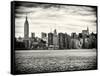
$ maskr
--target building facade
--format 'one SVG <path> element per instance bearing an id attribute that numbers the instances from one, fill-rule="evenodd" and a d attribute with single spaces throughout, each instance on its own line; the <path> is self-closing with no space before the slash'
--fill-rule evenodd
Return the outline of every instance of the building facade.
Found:
<path id="1" fill-rule="evenodd" d="M 53 41 L 54 49 L 58 49 L 59 48 L 58 43 L 58 38 L 56 29 L 55 28 L 53 35 Z"/>
<path id="2" fill-rule="evenodd" d="M 31 38 L 35 38 L 35 33 L 31 33 Z"/>
<path id="3" fill-rule="evenodd" d="M 63 33 L 59 33 L 58 36 L 59 45 L 59 49 L 63 49 L 64 47 L 64 34 Z"/>
<path id="4" fill-rule="evenodd" d="M 53 45 L 53 33 L 48 33 L 48 47 L 52 45 Z"/>

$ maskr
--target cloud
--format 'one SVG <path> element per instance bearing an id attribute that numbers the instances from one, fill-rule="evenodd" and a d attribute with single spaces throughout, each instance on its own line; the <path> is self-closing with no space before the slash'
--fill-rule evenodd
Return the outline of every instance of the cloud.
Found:
<path id="1" fill-rule="evenodd" d="M 18 37 L 18 31 L 23 30 L 24 28 L 24 24 L 26 16 L 27 13 L 30 30 L 30 34 L 32 32 L 36 32 L 38 34 L 42 32 L 42 31 L 47 33 L 50 32 L 50 28 L 55 29 L 55 27 L 58 31 L 59 32 L 65 32 L 69 33 L 73 32 L 73 31 L 78 33 L 82 31 L 82 29 L 86 29 L 88 25 L 90 32 L 96 32 L 96 23 L 97 19 L 96 15 L 97 11 L 96 12 L 96 7 L 85 6 L 81 6 L 67 5 L 58 5 L 50 4 L 34 3 L 28 3 L 24 2 L 26 3 L 18 3 L 16 4 L 15 15 L 15 26 L 17 27 L 15 27 L 17 35 Z M 20 29 L 21 28 L 23 29 Z"/>

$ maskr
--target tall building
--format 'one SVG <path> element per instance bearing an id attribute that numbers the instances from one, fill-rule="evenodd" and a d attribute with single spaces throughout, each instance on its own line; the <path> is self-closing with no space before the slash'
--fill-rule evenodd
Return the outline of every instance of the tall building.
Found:
<path id="1" fill-rule="evenodd" d="M 68 49 L 69 43 L 71 42 L 69 42 L 67 33 L 65 33 L 64 36 L 64 48 L 67 49 Z"/>
<path id="2" fill-rule="evenodd" d="M 53 33 L 48 33 L 48 46 L 53 45 Z"/>
<path id="3" fill-rule="evenodd" d="M 64 49 L 64 43 L 65 39 L 64 38 L 64 34 L 63 33 L 59 33 L 58 35 L 59 45 L 59 49 Z"/>
<path id="4" fill-rule="evenodd" d="M 87 26 L 87 32 L 89 36 L 89 28 Z"/>
<path id="5" fill-rule="evenodd" d="M 71 49 L 71 45 L 72 47 L 71 42 L 71 36 L 67 34 L 67 49 Z"/>
<path id="6" fill-rule="evenodd" d="M 55 28 L 53 35 L 53 41 L 54 49 L 58 49 L 58 38 L 56 29 Z"/>
<path id="7" fill-rule="evenodd" d="M 28 20 L 26 15 L 26 19 L 24 25 L 24 38 L 25 48 L 28 49 L 29 47 L 29 25 Z"/>
<path id="8" fill-rule="evenodd" d="M 76 49 L 80 48 L 80 42 L 79 37 L 76 33 L 72 33 L 71 36 L 72 36 L 71 43 L 71 47 L 72 49 Z M 81 32 L 80 35 L 81 37 Z"/>
<path id="9" fill-rule="evenodd" d="M 82 48 L 83 44 L 83 38 L 82 33 L 79 33 L 78 38 L 80 42 L 80 48 Z"/>
<path id="10" fill-rule="evenodd" d="M 41 39 L 46 42 L 46 47 L 48 47 L 48 41 L 47 34 L 43 32 L 41 34 Z"/>
<path id="11" fill-rule="evenodd" d="M 29 25 L 28 20 L 26 15 L 26 19 L 24 25 L 24 38 L 27 39 L 29 38 Z"/>
<path id="12" fill-rule="evenodd" d="M 83 48 L 85 48 L 87 40 L 87 36 L 89 36 L 89 28 L 87 26 L 87 30 L 82 30 L 82 34 L 83 40 Z"/>

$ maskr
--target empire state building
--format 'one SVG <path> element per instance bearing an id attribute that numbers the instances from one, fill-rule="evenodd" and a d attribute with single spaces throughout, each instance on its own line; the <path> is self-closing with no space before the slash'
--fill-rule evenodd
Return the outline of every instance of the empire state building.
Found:
<path id="1" fill-rule="evenodd" d="M 26 15 L 26 19 L 24 25 L 24 39 L 28 39 L 29 37 L 29 25 L 28 20 Z"/>
<path id="2" fill-rule="evenodd" d="M 26 15 L 26 19 L 24 25 L 24 38 L 25 48 L 27 48 L 28 50 L 29 46 L 29 25 L 28 20 Z"/>

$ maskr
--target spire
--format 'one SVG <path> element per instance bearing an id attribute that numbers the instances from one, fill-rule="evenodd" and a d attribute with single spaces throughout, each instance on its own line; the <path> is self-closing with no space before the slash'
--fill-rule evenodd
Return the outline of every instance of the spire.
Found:
<path id="1" fill-rule="evenodd" d="M 87 26 L 87 31 L 89 31 L 88 27 Z"/>
<path id="2" fill-rule="evenodd" d="M 26 14 L 26 22 L 27 20 L 27 12 Z"/>
<path id="3" fill-rule="evenodd" d="M 26 12 L 25 24 L 28 24 L 28 19 L 27 14 Z"/>
<path id="4" fill-rule="evenodd" d="M 54 30 L 54 34 L 57 34 L 57 32 L 55 28 Z"/>
<path id="5" fill-rule="evenodd" d="M 29 25 L 27 17 L 27 14 L 26 14 L 24 26 L 24 38 L 29 38 Z"/>
<path id="6" fill-rule="evenodd" d="M 57 34 L 56 27 L 56 23 L 55 26 L 54 33 Z"/>
<path id="7" fill-rule="evenodd" d="M 87 30 L 89 36 L 89 29 L 87 25 Z"/>

